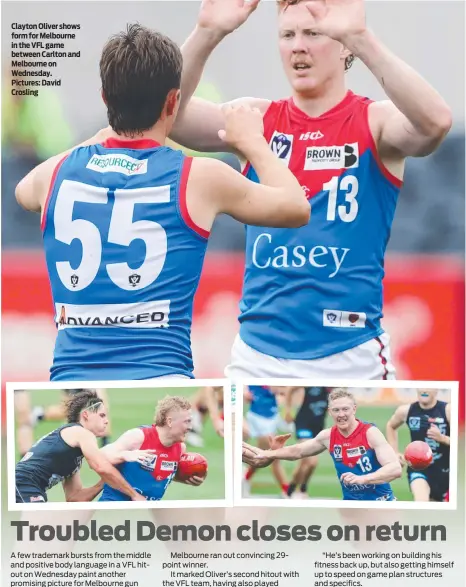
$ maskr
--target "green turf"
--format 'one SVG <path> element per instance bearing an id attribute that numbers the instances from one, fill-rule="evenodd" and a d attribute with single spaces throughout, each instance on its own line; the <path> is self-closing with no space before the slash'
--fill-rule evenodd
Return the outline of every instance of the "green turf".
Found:
<path id="1" fill-rule="evenodd" d="M 318 466 L 308 486 L 308 494 L 313 498 L 341 499 L 342 495 L 332 459 L 327 451 L 319 456 Z M 257 470 L 252 479 L 251 496 L 258 495 L 279 495 L 280 492 L 269 468 Z M 393 413 L 394 408 L 384 407 L 358 407 L 357 418 L 376 424 L 381 431 L 385 433 L 386 423 Z M 404 470 L 402 477 L 391 483 L 395 495 L 399 501 L 412 501 L 406 477 L 406 470 Z M 400 449 L 406 446 L 409 442 L 409 431 L 405 425 L 399 431 L 399 441 Z M 295 462 L 282 462 L 288 481 L 296 466 Z M 326 426 L 331 426 L 330 421 L 327 416 Z"/>
<path id="2" fill-rule="evenodd" d="M 156 402 L 168 394 L 174 395 L 173 388 L 159 388 L 155 389 L 116 389 L 108 390 L 108 394 L 110 407 L 109 411 L 111 423 L 111 438 L 115 439 L 124 432 L 135 427 L 152 424 Z M 163 499 L 178 500 L 192 500 L 223 499 L 225 494 L 224 471 L 224 448 L 223 439 L 217 436 L 212 427 L 210 421 L 206 421 L 204 431 L 204 444 L 202 448 L 187 447 L 189 452 L 198 452 L 205 456 L 208 462 L 208 475 L 204 483 L 198 487 L 193 487 L 180 483 L 173 482 L 169 487 Z M 38 405 L 47 406 L 61 402 L 63 395 L 60 390 L 35 390 L 30 392 L 32 405 Z M 84 486 L 89 486 L 98 482 L 98 476 L 84 461 L 81 471 L 81 475 Z M 35 440 L 59 426 L 61 422 L 39 422 L 34 431 Z M 52 502 L 64 501 L 64 494 L 60 484 L 48 491 L 48 500 Z M 190 397 L 196 392 L 197 388 L 177 388 L 176 394 Z M 16 461 L 20 459 L 16 452 Z"/>

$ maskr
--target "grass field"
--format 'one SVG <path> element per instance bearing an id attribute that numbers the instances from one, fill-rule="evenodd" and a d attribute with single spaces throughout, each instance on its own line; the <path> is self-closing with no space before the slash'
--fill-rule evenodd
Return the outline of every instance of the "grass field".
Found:
<path id="1" fill-rule="evenodd" d="M 115 439 L 124 432 L 135 427 L 152 424 L 155 410 L 156 402 L 167 395 L 182 395 L 190 398 L 198 389 L 192 388 L 124 389 L 107 389 L 110 407 L 109 411 L 111 423 L 111 438 Z M 223 499 L 225 494 L 224 469 L 224 446 L 223 439 L 217 436 L 208 419 L 204 431 L 204 444 L 202 448 L 187 447 L 189 452 L 198 452 L 205 456 L 209 465 L 207 478 L 201 486 L 193 487 L 178 483 L 171 483 L 163 499 L 179 500 Z M 46 406 L 59 403 L 64 396 L 60 390 L 35 390 L 30 392 L 32 405 L 39 405 Z M 83 486 L 90 486 L 98 481 L 98 476 L 84 461 L 81 471 Z M 35 440 L 58 427 L 61 422 L 39 422 L 34 431 Z M 64 501 L 64 494 L 60 483 L 48 492 L 48 500 L 55 502 Z M 16 463 L 19 459 L 19 455 L 16 451 Z"/>
<path id="2" fill-rule="evenodd" d="M 328 451 L 319 456 L 318 466 L 308 486 L 308 493 L 311 498 L 318 498 L 341 499 L 341 489 L 332 460 Z M 257 470 L 252 479 L 251 496 L 261 495 L 266 496 L 279 496 L 280 492 L 269 468 Z M 385 427 L 395 408 L 383 407 L 358 407 L 357 418 L 376 424 L 381 431 L 385 433 Z M 407 482 L 405 469 L 402 478 L 394 481 L 391 485 L 397 499 L 403 501 L 413 501 Z M 405 426 L 399 429 L 399 440 L 400 450 L 409 443 L 409 429 Z M 282 463 L 286 472 L 288 481 L 297 463 L 283 461 Z M 331 426 L 330 420 L 327 416 L 326 426 Z M 288 443 L 294 442 L 293 437 Z"/>

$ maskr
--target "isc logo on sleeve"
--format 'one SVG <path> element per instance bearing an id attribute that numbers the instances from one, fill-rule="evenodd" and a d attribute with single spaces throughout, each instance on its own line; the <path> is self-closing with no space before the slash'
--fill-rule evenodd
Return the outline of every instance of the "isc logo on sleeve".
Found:
<path id="1" fill-rule="evenodd" d="M 274 131 L 270 142 L 270 146 L 272 151 L 277 157 L 283 161 L 288 165 L 290 161 L 292 152 L 293 140 L 294 139 L 293 135 L 286 134 Z"/>
<path id="2" fill-rule="evenodd" d="M 306 151 L 306 157 L 304 167 L 305 170 L 343 169 L 357 168 L 359 164 L 359 154 L 358 143 L 354 143 L 337 146 L 318 146 L 308 147 Z"/>

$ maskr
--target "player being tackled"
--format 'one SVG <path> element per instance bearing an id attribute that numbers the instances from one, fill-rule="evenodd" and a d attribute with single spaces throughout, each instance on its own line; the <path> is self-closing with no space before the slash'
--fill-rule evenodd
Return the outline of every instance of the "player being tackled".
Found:
<path id="1" fill-rule="evenodd" d="M 16 503 L 38 503 L 47 501 L 47 491 L 62 481 L 66 501 L 81 502 L 92 501 L 102 490 L 104 482 L 129 500 L 144 500 L 142 496 L 129 485 L 112 463 L 120 463 L 125 460 L 143 461 L 152 454 L 146 450 L 136 450 L 122 454 L 117 451 L 113 453 L 114 460 L 105 457 L 97 444 L 97 438 L 105 436 L 108 424 L 105 405 L 94 389 L 87 389 L 70 396 L 66 404 L 66 418 L 68 423 L 54 430 L 41 438 L 33 445 L 15 467 Z M 84 488 L 81 483 L 80 469 L 84 458 L 89 465 L 102 479 L 92 487 Z"/>
<path id="2" fill-rule="evenodd" d="M 185 477 L 177 478 L 176 475 L 182 456 L 187 452 L 184 442 L 186 435 L 191 428 L 191 404 L 186 398 L 178 396 L 168 396 L 158 402 L 155 415 L 155 420 L 153 426 L 143 426 L 125 432 L 119 439 L 103 448 L 103 452 L 113 463 L 118 459 L 118 455 L 137 450 L 150 450 L 152 454 L 143 462 L 125 462 L 121 460 L 117 467 L 127 482 L 140 494 L 149 501 L 158 501 L 162 499 L 170 483 L 175 480 L 191 485 L 198 486 L 203 482 L 205 477 L 194 475 L 186 479 Z M 123 493 L 106 484 L 100 501 L 128 501 L 127 496 Z"/>
<path id="3" fill-rule="evenodd" d="M 400 476 L 402 469 L 396 453 L 379 430 L 372 424 L 361 421 L 356 418 L 356 404 L 354 396 L 347 390 L 339 388 L 333 391 L 329 396 L 329 413 L 334 422 L 333 426 L 322 431 L 313 439 L 276 450 L 261 450 L 243 442 L 243 461 L 256 467 L 266 467 L 276 460 L 296 460 L 321 453 L 328 449 L 332 457 L 341 486 L 344 500 L 371 501 L 392 501 L 396 499 L 389 483 Z"/>

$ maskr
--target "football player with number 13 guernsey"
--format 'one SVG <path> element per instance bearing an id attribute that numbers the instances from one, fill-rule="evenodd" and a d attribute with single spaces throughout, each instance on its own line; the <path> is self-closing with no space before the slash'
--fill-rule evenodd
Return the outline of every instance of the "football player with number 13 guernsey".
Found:
<path id="1" fill-rule="evenodd" d="M 314 438 L 301 443 L 274 450 L 260 450 L 243 442 L 243 461 L 253 466 L 260 467 L 268 466 L 275 460 L 296 460 L 319 454 L 328 449 L 333 461 L 344 500 L 369 501 L 394 501 L 395 497 L 389 483 L 401 476 L 401 467 L 396 454 L 381 432 L 372 424 L 361 421 L 356 418 L 356 403 L 353 395 L 345 389 L 334 389 L 329 396 L 329 413 L 334 422 L 333 426 L 322 431 Z"/>
<path id="2" fill-rule="evenodd" d="M 296 230 L 246 227 L 246 264 L 240 312 L 240 332 L 233 346 L 231 363 L 226 373 L 232 378 L 263 377 L 393 379 L 388 336 L 381 327 L 385 253 L 403 175 L 406 156 L 425 156 L 438 147 L 451 126 L 451 110 L 434 89 L 411 68 L 393 54 L 366 27 L 364 0 L 342 1 L 308 0 L 279 0 L 278 5 L 279 48 L 285 72 L 292 87 L 292 97 L 280 101 L 245 97 L 239 100 L 261 110 L 264 122 L 264 135 L 276 157 L 294 173 L 312 205 L 312 217 L 308 225 Z M 224 108 L 192 97 L 209 54 L 225 36 L 243 24 L 260 2 L 256 0 L 240 2 L 236 0 L 205 0 L 202 4 L 196 28 L 182 48 L 185 59 L 182 89 L 183 101 L 172 137 L 179 142 L 200 150 L 220 150 L 217 133 L 222 124 Z M 355 94 L 346 87 L 345 74 L 356 57 L 375 75 L 389 99 L 377 102 Z M 243 172 L 252 181 L 260 181 L 253 163 L 247 161 Z"/>

